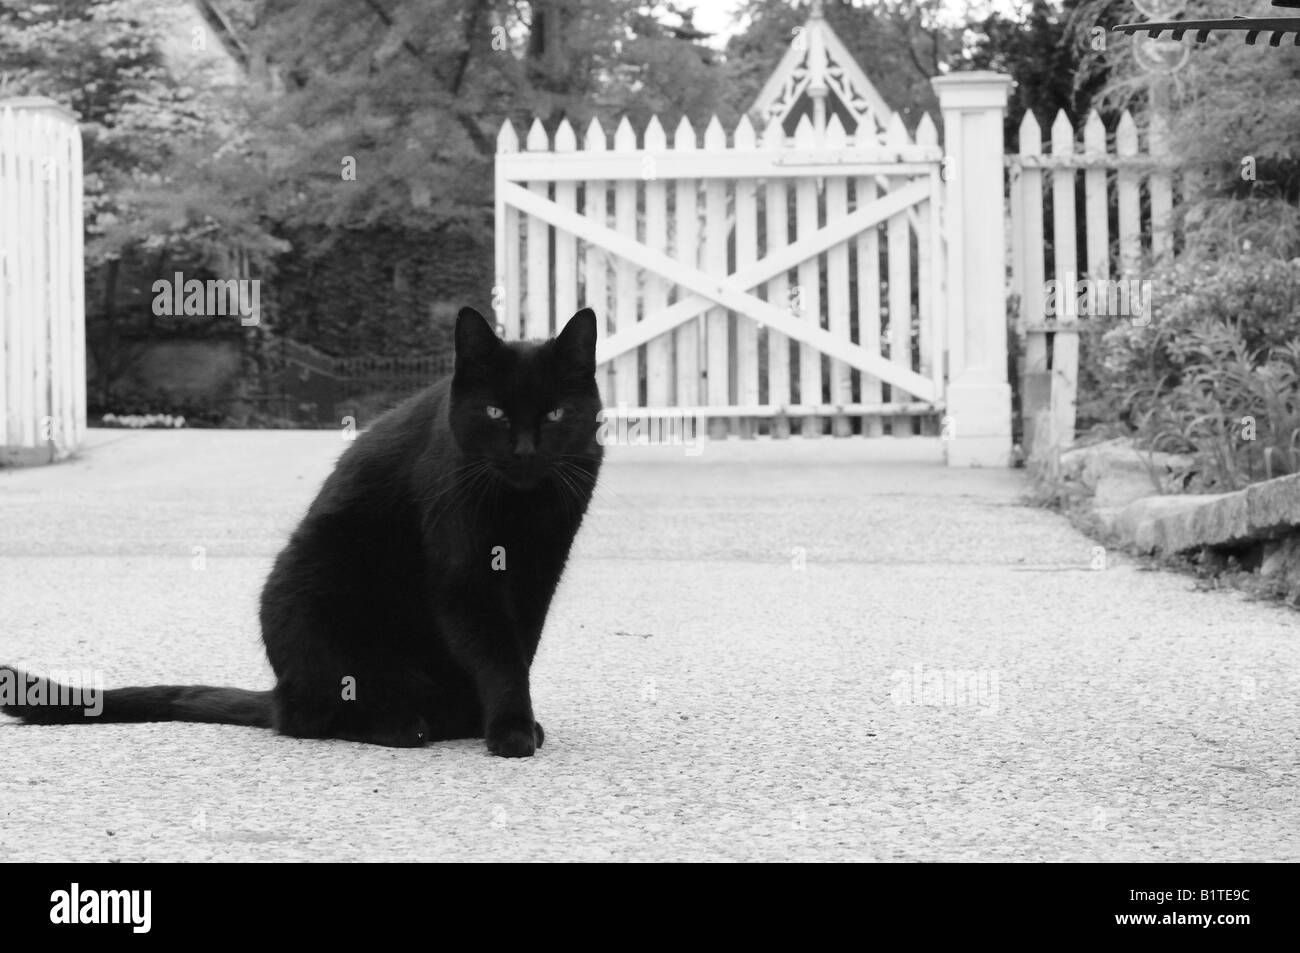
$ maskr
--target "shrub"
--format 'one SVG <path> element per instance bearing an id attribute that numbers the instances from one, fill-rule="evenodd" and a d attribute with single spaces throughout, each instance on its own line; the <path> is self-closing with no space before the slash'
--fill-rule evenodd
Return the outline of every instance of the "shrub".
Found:
<path id="1" fill-rule="evenodd" d="M 1083 333 L 1080 372 L 1080 421 L 1103 430 L 1132 433 L 1141 447 L 1190 454 L 1197 461 L 1186 477 L 1187 487 L 1207 492 L 1236 489 L 1250 482 L 1300 470 L 1300 264 L 1278 260 L 1243 257 L 1219 261 L 1187 260 L 1154 274 L 1155 301 L 1149 325 L 1088 326 Z"/>

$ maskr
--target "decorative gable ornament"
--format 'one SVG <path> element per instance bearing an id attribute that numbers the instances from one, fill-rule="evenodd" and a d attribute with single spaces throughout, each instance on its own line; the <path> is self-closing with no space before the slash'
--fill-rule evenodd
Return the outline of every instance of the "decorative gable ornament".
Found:
<path id="1" fill-rule="evenodd" d="M 813 0 L 809 17 L 803 26 L 796 28 L 789 48 L 751 107 L 750 114 L 757 128 L 766 129 L 774 121 L 780 123 L 788 135 L 792 135 L 802 116 L 809 115 L 813 128 L 819 135 L 824 133 L 830 115 L 839 115 L 847 133 L 853 135 L 862 130 L 879 139 L 883 137 L 892 111 L 825 19 L 822 0 Z"/>

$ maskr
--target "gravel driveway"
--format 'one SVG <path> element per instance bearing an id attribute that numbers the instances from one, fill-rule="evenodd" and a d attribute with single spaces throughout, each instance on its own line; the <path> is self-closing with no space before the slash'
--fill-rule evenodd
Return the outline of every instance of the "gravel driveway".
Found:
<path id="1" fill-rule="evenodd" d="M 1017 472 L 943 469 L 937 440 L 828 440 L 710 443 L 697 458 L 666 448 L 613 448 L 534 664 L 534 702 L 548 741 L 534 760 L 493 759 L 479 742 L 443 743 L 415 751 L 283 738 L 262 730 L 185 724 L 34 728 L 0 718 L 0 858 L 20 860 L 1156 860 L 1300 860 L 1297 772 L 1300 652 L 1296 614 L 1226 593 L 1195 591 L 1189 578 L 1142 569 L 1111 553 L 1099 571 L 1092 543 L 1054 514 L 1017 505 L 1024 478 Z M 258 642 L 255 600 L 271 560 L 344 444 L 336 432 L 96 431 L 80 459 L 50 468 L 0 471 L 0 660 L 36 670 L 95 670 L 108 686 L 189 681 L 268 688 L 272 682 Z"/>

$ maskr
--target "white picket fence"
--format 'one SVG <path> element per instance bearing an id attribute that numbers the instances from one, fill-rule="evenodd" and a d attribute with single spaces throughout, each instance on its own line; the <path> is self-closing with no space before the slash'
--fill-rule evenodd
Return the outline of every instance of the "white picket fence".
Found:
<path id="1" fill-rule="evenodd" d="M 626 118 L 609 141 L 599 122 L 590 123 L 581 146 L 567 120 L 551 136 L 534 120 L 523 145 L 509 121 L 500 130 L 496 168 L 497 314 L 506 337 L 541 338 L 554 333 L 579 306 L 592 306 L 603 319 L 599 374 L 605 403 L 645 417 L 689 416 L 709 419 L 712 434 L 788 433 L 794 418 L 801 434 L 913 434 L 915 418 L 935 434 L 943 391 L 942 253 L 938 216 L 942 157 L 933 120 L 922 118 L 914 140 L 896 115 L 883 133 L 849 137 L 836 117 L 820 136 L 805 116 L 791 138 L 775 122 L 759 137 L 746 117 L 729 138 L 715 117 L 700 138 L 684 118 L 674 131 L 671 145 L 659 119 L 650 119 L 640 143 Z"/>
<path id="2" fill-rule="evenodd" d="M 1174 255 L 1173 213 L 1176 178 L 1172 162 L 1167 157 L 1160 124 L 1152 124 L 1145 151 L 1140 147 L 1138 126 L 1127 110 L 1110 136 L 1097 112 L 1091 112 L 1079 133 L 1062 111 L 1053 122 L 1047 144 L 1035 116 L 1027 112 L 1019 130 L 1019 154 L 1006 157 L 1010 172 L 1012 291 L 1018 298 L 1020 330 L 1025 335 L 1026 437 L 1031 443 L 1067 445 L 1074 437 L 1078 373 L 1078 315 L 1069 306 L 1052 315 L 1045 314 L 1048 282 L 1097 281 L 1140 279 L 1145 265 Z M 1082 320 L 1116 320 L 1116 316 L 1084 316 Z M 1080 174 L 1082 178 L 1082 209 L 1078 208 Z M 1051 228 L 1046 227 L 1045 210 L 1051 214 Z M 1142 215 L 1145 195 L 1148 214 Z"/>
<path id="3" fill-rule="evenodd" d="M 30 98 L 0 101 L 0 463 L 45 463 L 64 457 L 82 442 L 86 424 L 86 372 L 85 359 L 81 140 L 75 119 L 51 100 Z"/>

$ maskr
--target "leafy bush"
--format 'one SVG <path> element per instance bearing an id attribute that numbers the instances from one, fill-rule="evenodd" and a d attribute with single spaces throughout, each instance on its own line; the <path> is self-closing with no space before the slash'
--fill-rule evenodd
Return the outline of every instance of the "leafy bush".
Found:
<path id="1" fill-rule="evenodd" d="M 1090 326 L 1082 336 L 1079 419 L 1102 430 L 1132 433 L 1141 447 L 1192 455 L 1196 462 L 1185 478 L 1189 488 L 1207 492 L 1232 490 L 1258 480 L 1300 471 L 1300 263 L 1243 257 L 1215 262 L 1187 260 L 1156 273 L 1153 314 L 1149 325 Z"/>

